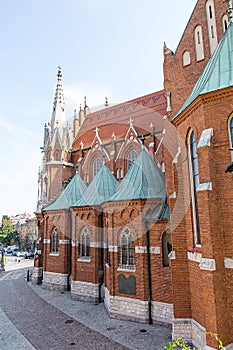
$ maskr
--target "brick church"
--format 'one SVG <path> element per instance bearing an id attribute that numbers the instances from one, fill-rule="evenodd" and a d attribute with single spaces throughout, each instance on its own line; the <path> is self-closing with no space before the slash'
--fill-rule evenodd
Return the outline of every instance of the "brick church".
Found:
<path id="1" fill-rule="evenodd" d="M 41 283 L 44 288 L 70 291 L 73 299 L 104 303 L 110 317 L 145 323 L 162 322 L 172 324 L 172 338 L 180 337 L 203 349 L 218 349 L 218 343 L 208 332 L 216 333 L 228 350 L 233 348 L 233 227 L 232 223 L 233 189 L 232 177 L 233 165 L 233 40 L 232 1 L 208 0 L 198 0 L 175 52 L 164 45 L 164 85 L 162 89 L 120 104 L 110 106 L 107 100 L 102 108 L 92 112 L 85 100 L 79 111 L 74 112 L 72 126 L 66 122 L 61 67 L 58 68 L 56 89 L 51 120 L 44 128 L 43 159 L 39 174 L 38 203 L 37 211 L 38 241 L 33 274 L 33 283 Z"/>

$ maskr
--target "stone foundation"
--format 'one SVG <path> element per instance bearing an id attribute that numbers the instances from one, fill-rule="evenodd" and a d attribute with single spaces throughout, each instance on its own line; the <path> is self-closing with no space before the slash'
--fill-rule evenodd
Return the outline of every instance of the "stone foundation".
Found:
<path id="1" fill-rule="evenodd" d="M 149 319 L 148 308 L 148 301 L 142 301 L 137 299 L 127 298 L 116 296 L 111 296 L 105 287 L 105 306 L 110 316 L 110 317 L 127 320 L 144 323 L 147 323 Z M 173 307 L 171 304 L 155 302 L 152 302 L 152 320 L 161 322 L 166 323 L 172 323 L 173 315 Z"/>
<path id="2" fill-rule="evenodd" d="M 53 289 L 61 291 L 65 291 L 69 290 L 69 275 L 67 274 L 62 274 L 51 272 L 44 272 L 43 275 L 42 287 L 50 289 Z"/>
<path id="3" fill-rule="evenodd" d="M 174 339 L 178 337 L 180 337 L 186 341 L 187 342 L 192 343 L 195 347 L 200 348 L 204 350 L 214 350 L 213 348 L 208 346 L 206 343 L 206 329 L 201 325 L 194 320 L 190 319 L 174 319 L 173 322 L 173 327 L 172 338 Z"/>
<path id="4" fill-rule="evenodd" d="M 152 301 L 152 319 L 155 321 L 172 324 L 174 316 L 173 313 L 173 304 L 165 303 L 160 302 Z"/>
<path id="5" fill-rule="evenodd" d="M 101 287 L 101 291 L 99 292 L 100 287 L 99 283 L 95 284 L 96 283 L 91 283 L 79 281 L 73 281 L 72 279 L 71 286 L 71 295 L 73 299 L 78 300 L 96 302 L 100 301 L 99 300 L 99 293 L 101 294 L 101 300 L 103 300 L 103 286 Z"/>
<path id="6" fill-rule="evenodd" d="M 38 285 L 42 283 L 43 275 L 43 268 L 41 267 L 34 267 L 32 273 L 31 280 L 32 284 L 36 284 Z"/>

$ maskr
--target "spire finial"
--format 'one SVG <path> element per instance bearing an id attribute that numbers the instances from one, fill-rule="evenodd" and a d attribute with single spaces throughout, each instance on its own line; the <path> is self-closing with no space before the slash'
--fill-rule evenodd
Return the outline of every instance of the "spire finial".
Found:
<path id="1" fill-rule="evenodd" d="M 105 97 L 105 107 L 108 107 L 109 105 L 108 101 L 108 97 Z"/>
<path id="2" fill-rule="evenodd" d="M 57 125 L 56 124 L 57 120 L 59 125 L 59 126 L 65 122 L 66 120 L 64 107 L 65 107 L 63 91 L 62 82 L 62 73 L 61 66 L 58 66 L 57 78 L 57 82 L 54 100 L 53 107 L 53 111 L 51 121 L 51 126 L 52 134 Z"/>
<path id="3" fill-rule="evenodd" d="M 86 96 L 84 96 L 84 108 L 87 106 L 86 101 Z"/>
<path id="4" fill-rule="evenodd" d="M 131 117 L 129 123 L 131 128 L 132 126 L 133 128 L 133 119 Z"/>
<path id="5" fill-rule="evenodd" d="M 97 126 L 94 131 L 95 131 L 96 135 L 97 136 L 98 136 L 98 132 L 99 130 Z"/>

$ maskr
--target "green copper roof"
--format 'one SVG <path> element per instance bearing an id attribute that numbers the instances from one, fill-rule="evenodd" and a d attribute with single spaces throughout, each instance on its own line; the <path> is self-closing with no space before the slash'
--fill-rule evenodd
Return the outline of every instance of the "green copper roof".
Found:
<path id="1" fill-rule="evenodd" d="M 80 177 L 78 173 L 77 173 L 66 187 L 52 204 L 45 208 L 46 211 L 53 210 L 58 210 L 67 209 L 75 203 L 79 199 L 83 197 L 83 195 L 87 189 L 86 185 Z"/>
<path id="2" fill-rule="evenodd" d="M 86 192 L 84 196 L 73 205 L 73 206 L 77 207 L 82 206 L 90 206 L 99 205 L 104 202 L 109 200 L 109 198 L 115 194 L 117 185 L 117 181 L 108 168 L 104 163 L 88 187 Z"/>
<path id="3" fill-rule="evenodd" d="M 233 85 L 233 23 L 231 22 L 227 30 L 220 41 L 213 54 L 206 66 L 202 74 L 198 80 L 191 93 L 183 105 L 177 113 L 173 118 L 173 120 L 192 102 L 196 99 L 199 95 L 225 88 Z"/>
<path id="4" fill-rule="evenodd" d="M 166 191 L 164 175 L 163 174 L 155 162 L 151 158 L 148 151 L 147 151 L 144 146 L 142 150 L 139 154 L 130 168 L 128 172 L 122 181 L 119 185 L 117 192 L 110 200 L 119 200 L 142 199 L 166 199 Z"/>

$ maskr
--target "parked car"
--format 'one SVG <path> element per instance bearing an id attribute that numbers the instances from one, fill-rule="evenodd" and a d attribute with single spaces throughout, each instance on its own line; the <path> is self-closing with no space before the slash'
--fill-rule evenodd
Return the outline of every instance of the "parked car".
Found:
<path id="1" fill-rule="evenodd" d="M 18 247 L 14 246 L 8 246 L 5 252 L 8 254 L 13 254 L 14 249 L 17 249 L 18 251 Z"/>
<path id="2" fill-rule="evenodd" d="M 29 259 L 34 257 L 34 253 L 30 251 L 26 252 L 25 253 L 25 259 Z"/>
<path id="3" fill-rule="evenodd" d="M 17 254 L 19 250 L 19 248 L 13 248 L 12 250 L 12 254 L 13 256 L 17 256 Z"/>
<path id="4" fill-rule="evenodd" d="M 23 251 L 22 253 L 22 251 L 18 251 L 17 253 L 17 257 L 25 257 L 25 253 L 26 254 L 28 253 Z"/>

